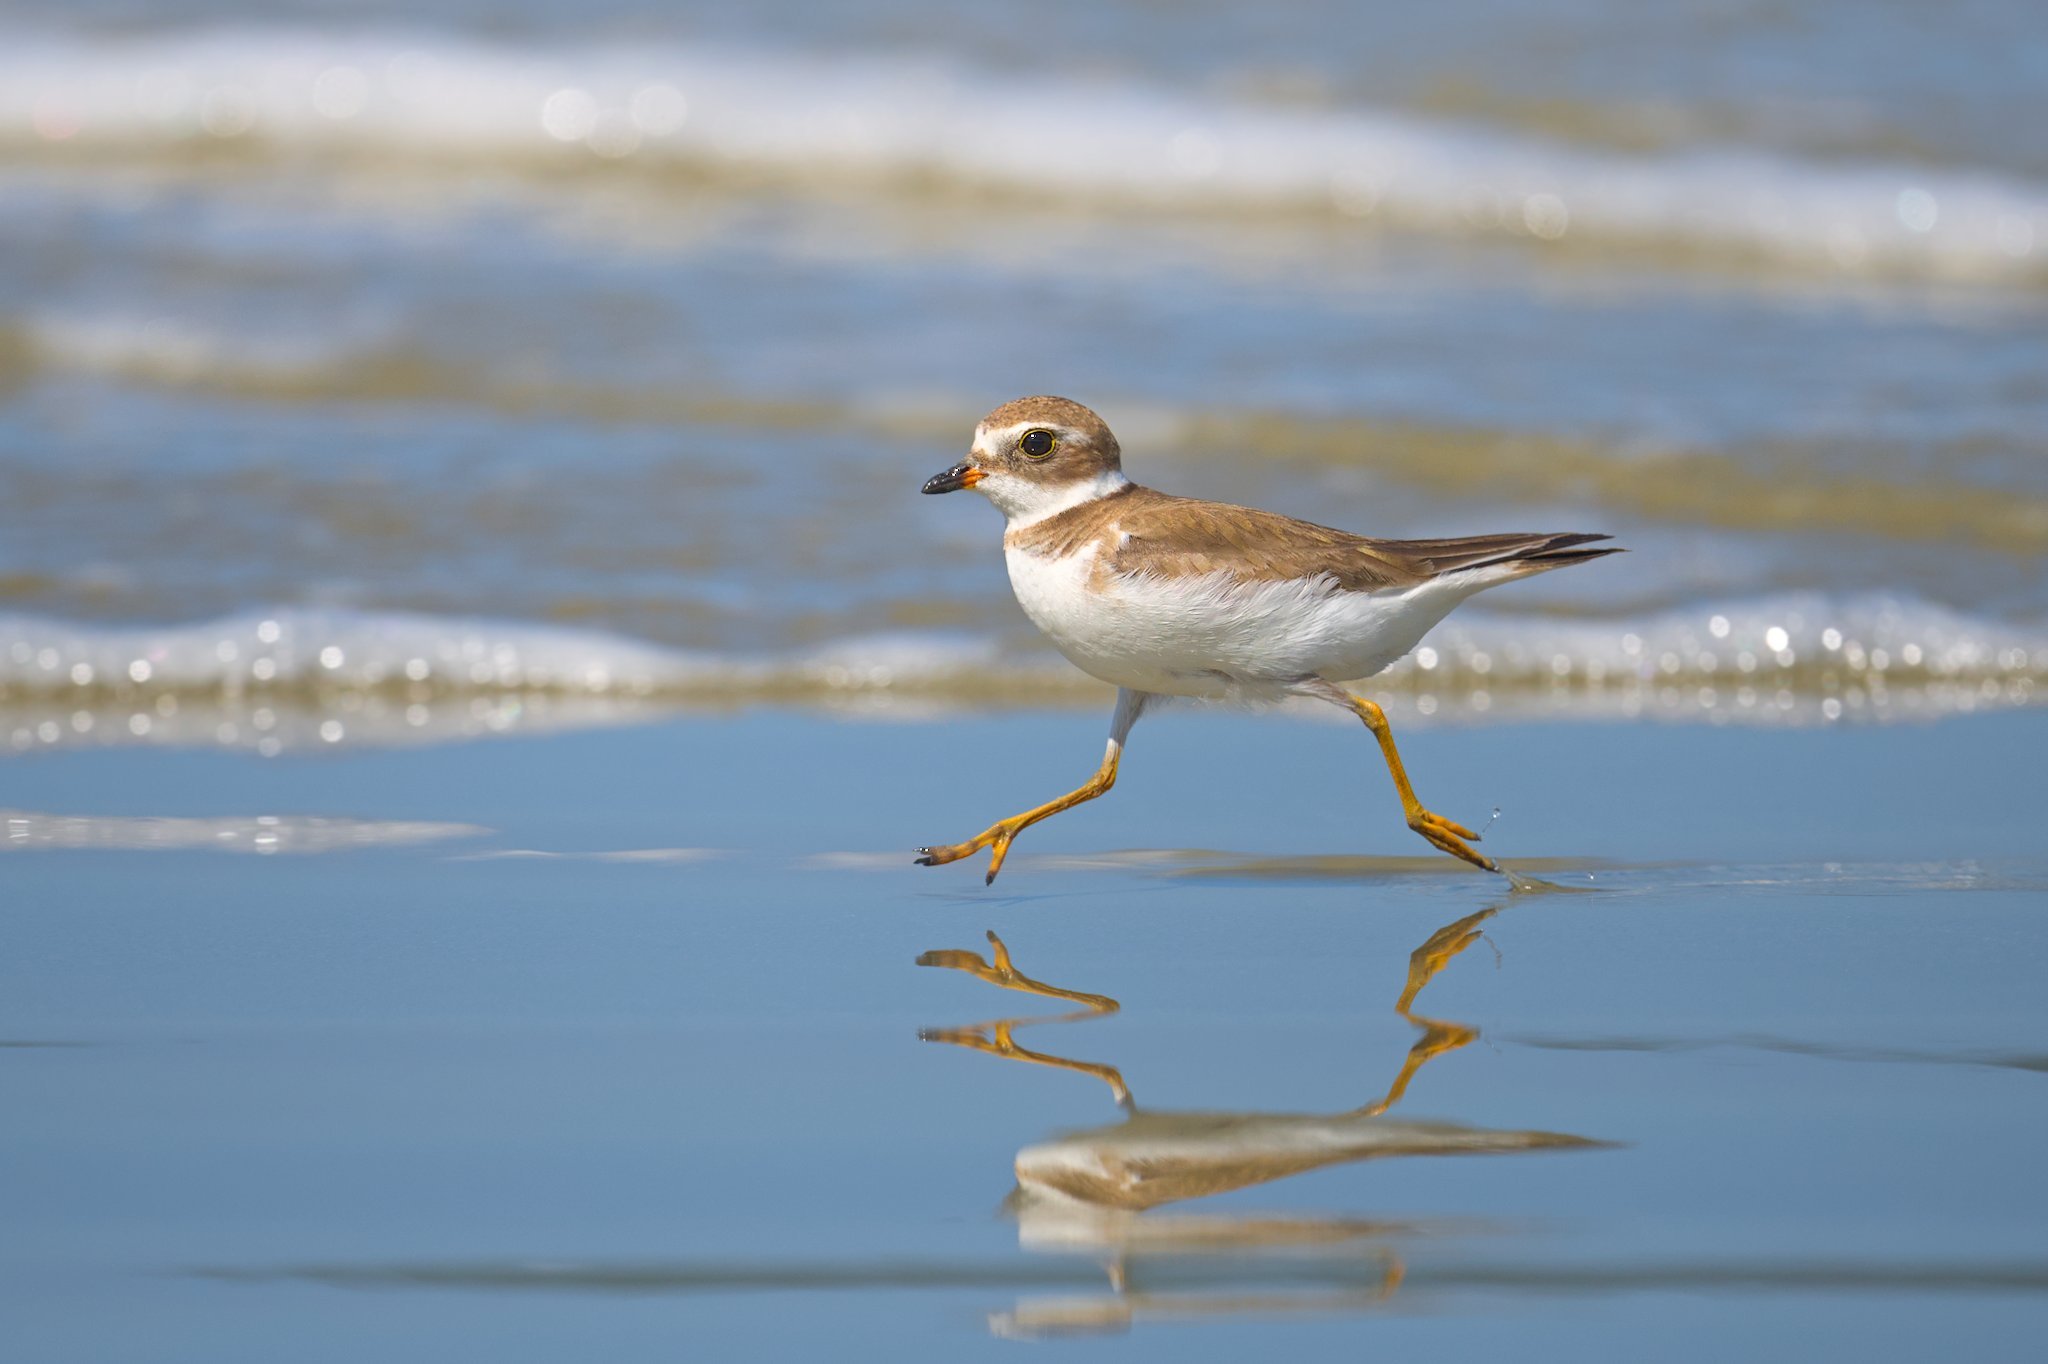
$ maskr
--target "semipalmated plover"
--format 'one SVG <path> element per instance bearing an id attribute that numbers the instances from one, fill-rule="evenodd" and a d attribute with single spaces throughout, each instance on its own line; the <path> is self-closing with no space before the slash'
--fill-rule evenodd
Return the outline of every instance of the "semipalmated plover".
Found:
<path id="1" fill-rule="evenodd" d="M 998 407 L 979 423 L 968 459 L 925 482 L 926 495 L 976 488 L 1006 514 L 1005 556 L 1015 595 L 1029 617 L 1075 666 L 1119 688 L 1105 755 L 1095 776 L 1066 796 L 1003 820 L 964 843 L 919 849 L 920 865 L 941 865 L 991 846 L 990 884 L 1022 829 L 1111 789 L 1128 731 L 1149 705 L 1164 696 L 1268 702 L 1305 695 L 1356 713 L 1378 741 L 1411 829 L 1445 852 L 1492 872 L 1500 866 L 1467 845 L 1480 835 L 1425 808 L 1411 789 L 1382 708 L 1339 684 L 1378 673 L 1416 646 L 1427 631 L 1470 595 L 1500 583 L 1618 552 L 1616 547 L 1585 548 L 1610 536 L 1586 533 L 1504 534 L 1405 541 L 1372 539 L 1259 510 L 1168 495 L 1130 482 L 1121 469 L 1119 443 L 1095 412 L 1066 398 L 1034 395 Z"/>

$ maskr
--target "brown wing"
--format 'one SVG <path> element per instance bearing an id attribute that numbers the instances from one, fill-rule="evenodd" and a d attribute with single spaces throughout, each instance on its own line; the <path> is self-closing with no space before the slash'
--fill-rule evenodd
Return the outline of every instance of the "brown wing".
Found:
<path id="1" fill-rule="evenodd" d="M 1145 489 L 1132 489 L 1137 496 L 1118 496 L 1112 514 L 1121 538 L 1110 562 L 1118 573 L 1169 578 L 1222 572 L 1246 582 L 1327 576 L 1347 590 L 1365 591 L 1412 586 L 1432 576 L 1430 569 L 1388 552 L 1395 542 L 1375 542 L 1350 533 L 1251 508 L 1172 497 Z"/>
<path id="2" fill-rule="evenodd" d="M 1400 590 L 1448 573 L 1506 563 L 1525 564 L 1534 572 L 1618 551 L 1575 548 L 1609 536 L 1583 533 L 1511 533 L 1447 539 L 1378 540 L 1257 509 L 1177 497 L 1133 485 L 1009 534 L 1008 543 L 1043 553 L 1069 554 L 1098 539 L 1110 545 L 1108 566 L 1117 573 L 1165 578 L 1224 573 L 1243 581 L 1257 582 L 1326 576 L 1350 591 Z"/>

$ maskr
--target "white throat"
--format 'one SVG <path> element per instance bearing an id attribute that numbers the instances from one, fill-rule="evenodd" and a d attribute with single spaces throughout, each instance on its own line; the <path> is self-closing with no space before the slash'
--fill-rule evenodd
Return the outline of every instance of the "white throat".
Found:
<path id="1" fill-rule="evenodd" d="M 1046 484 L 999 472 L 990 472 L 974 486 L 1006 515 L 1009 530 L 1023 528 L 1126 487 L 1130 481 L 1121 471 L 1107 470 L 1088 478 L 1060 484 Z"/>

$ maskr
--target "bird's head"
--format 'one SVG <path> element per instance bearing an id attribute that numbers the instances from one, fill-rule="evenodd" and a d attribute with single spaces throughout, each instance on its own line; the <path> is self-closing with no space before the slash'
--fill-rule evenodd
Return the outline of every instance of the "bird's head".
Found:
<path id="1" fill-rule="evenodd" d="M 1010 402 L 989 413 L 978 425 L 967 460 L 929 479 L 921 490 L 928 495 L 974 487 L 1004 512 L 1012 525 L 1027 524 L 1092 500 L 1128 484 L 1120 466 L 1120 447 L 1107 426 L 1093 411 L 1069 399 L 1035 395 Z"/>

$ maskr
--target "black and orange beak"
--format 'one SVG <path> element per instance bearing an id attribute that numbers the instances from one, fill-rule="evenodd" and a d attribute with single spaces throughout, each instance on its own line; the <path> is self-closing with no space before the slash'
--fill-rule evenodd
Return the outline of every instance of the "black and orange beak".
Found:
<path id="1" fill-rule="evenodd" d="M 984 471 L 971 463 L 964 461 L 928 479 L 923 485 L 921 491 L 925 494 L 936 494 L 947 493 L 973 487 L 986 476 Z"/>

